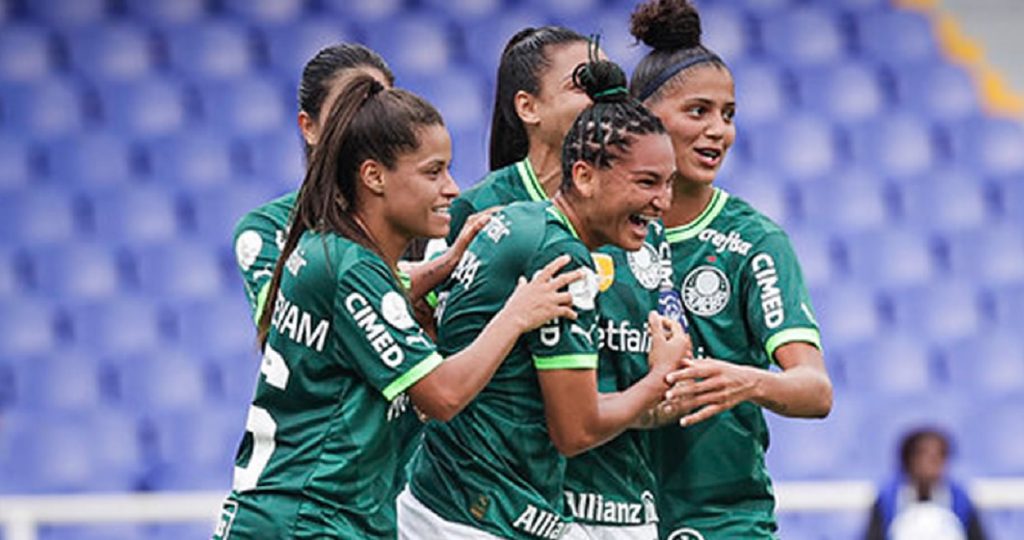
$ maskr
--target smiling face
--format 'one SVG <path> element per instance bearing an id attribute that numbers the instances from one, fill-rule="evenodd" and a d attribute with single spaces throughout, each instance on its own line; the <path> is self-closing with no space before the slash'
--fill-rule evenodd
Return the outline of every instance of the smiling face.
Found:
<path id="1" fill-rule="evenodd" d="M 673 82 L 661 98 L 647 105 L 652 112 L 661 119 L 671 136 L 674 150 L 676 166 L 683 181 L 706 184 L 712 183 L 716 176 L 728 151 L 735 140 L 736 131 L 733 119 L 735 112 L 735 94 L 732 76 L 726 69 L 710 64 L 687 70 L 678 75 L 682 79 Z"/>
<path id="2" fill-rule="evenodd" d="M 452 201 L 460 192 L 449 171 L 451 156 L 451 140 L 447 129 L 442 125 L 429 125 L 418 129 L 419 145 L 416 150 L 400 155 L 391 169 L 382 166 L 381 171 L 385 218 L 398 234 L 408 238 L 423 237 L 436 238 L 448 235 L 450 224 L 449 209 Z"/>
<path id="3" fill-rule="evenodd" d="M 675 171 L 673 151 L 670 138 L 664 134 L 635 135 L 629 150 L 613 161 L 611 168 L 601 169 L 578 161 L 575 168 L 586 167 L 593 178 L 589 186 L 584 186 L 581 191 L 592 200 L 586 221 L 589 229 L 587 236 L 593 239 L 594 247 L 606 244 L 612 244 L 628 251 L 634 251 L 641 248 L 647 235 L 649 221 L 660 218 L 671 203 L 671 179 Z"/>

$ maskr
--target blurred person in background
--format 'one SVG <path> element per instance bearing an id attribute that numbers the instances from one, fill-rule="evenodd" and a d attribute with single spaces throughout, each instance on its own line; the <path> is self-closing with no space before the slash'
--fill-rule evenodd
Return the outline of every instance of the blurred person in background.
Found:
<path id="1" fill-rule="evenodd" d="M 579 271 L 553 276 L 570 258 L 556 255 L 527 280 L 513 282 L 506 300 L 463 350 L 442 358 L 434 343 L 412 317 L 405 290 L 398 277 L 397 261 L 414 237 L 440 238 L 447 234 L 450 220 L 447 210 L 459 190 L 450 175 L 451 139 L 438 111 L 423 99 L 404 90 L 387 88 L 371 76 L 361 73 L 344 82 L 323 125 L 322 138 L 314 147 L 296 202 L 287 236 L 268 288 L 271 301 L 260 316 L 259 333 L 264 355 L 234 469 L 233 490 L 224 503 L 214 538 L 387 538 L 395 536 L 395 490 L 401 483 L 402 457 L 417 443 L 418 426 L 396 420 L 418 413 L 435 420 L 449 421 L 482 389 L 521 335 L 552 319 L 575 320 L 571 293 L 558 291 L 583 276 Z"/>
<path id="2" fill-rule="evenodd" d="M 639 62 L 631 81 L 631 92 L 662 120 L 673 140 L 677 172 L 674 183 L 672 205 L 663 218 L 672 252 L 673 279 L 682 296 L 696 360 L 687 360 L 668 395 L 681 409 L 691 411 L 676 424 L 654 431 L 652 442 L 658 486 L 657 501 L 661 536 L 673 540 L 775 539 L 774 493 L 765 461 L 769 435 L 762 411 L 763 407 L 783 416 L 820 418 L 830 414 L 833 390 L 824 363 L 818 329 L 796 255 L 784 230 L 746 202 L 712 185 L 736 136 L 734 80 L 723 60 L 701 43 L 700 13 L 686 0 L 652 0 L 639 5 L 631 16 L 631 33 L 653 49 Z"/>
<path id="3" fill-rule="evenodd" d="M 903 438 L 899 447 L 900 472 L 889 483 L 882 487 L 871 511 L 865 540 L 983 540 L 987 538 L 983 530 L 978 512 L 965 490 L 948 476 L 947 467 L 952 451 L 952 443 L 946 434 L 935 428 L 921 428 L 908 432 Z"/>
<path id="4" fill-rule="evenodd" d="M 298 106 L 297 123 L 302 137 L 307 161 L 318 141 L 329 111 L 340 90 L 349 79 L 360 74 L 369 75 L 386 87 L 393 87 L 395 78 L 388 65 L 378 53 L 360 44 L 342 43 L 322 48 L 304 67 L 298 91 Z M 284 243 L 298 192 L 294 190 L 247 213 L 237 223 L 234 232 L 234 243 L 236 259 L 254 320 L 258 320 L 266 303 L 270 279 Z M 450 249 L 426 264 L 402 267 L 409 272 L 400 274 L 419 314 L 423 314 L 421 303 L 416 301 L 442 281 L 454 267 L 468 243 L 486 221 L 483 217 L 471 219 L 466 215 L 469 225 L 462 235 L 453 235 Z M 422 322 L 429 321 L 429 317 L 418 317 Z"/>

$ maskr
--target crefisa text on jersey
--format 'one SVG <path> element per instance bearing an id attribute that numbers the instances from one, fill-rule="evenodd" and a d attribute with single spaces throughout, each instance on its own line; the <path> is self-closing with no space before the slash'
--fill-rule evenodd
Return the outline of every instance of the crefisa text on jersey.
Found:
<path id="1" fill-rule="evenodd" d="M 703 242 L 708 242 L 713 245 L 718 253 L 729 251 L 745 256 L 747 255 L 752 246 L 751 242 L 744 241 L 741 235 L 735 231 L 731 231 L 727 233 L 722 233 L 713 229 L 709 228 L 699 232 L 698 239 Z"/>
<path id="2" fill-rule="evenodd" d="M 764 321 L 767 328 L 772 329 L 776 328 L 782 324 L 785 318 L 784 306 L 781 291 L 776 285 L 778 280 L 774 259 L 768 253 L 760 253 L 751 258 L 751 267 L 754 273 L 757 284 L 761 292 L 760 296 L 764 315 Z"/>
<path id="3" fill-rule="evenodd" d="M 317 352 L 322 352 L 330 327 L 330 321 L 323 319 L 317 319 L 314 328 L 314 320 L 311 315 L 292 302 L 279 290 L 275 302 L 274 310 L 271 322 L 271 326 L 281 334 L 298 343 L 313 349 Z"/>

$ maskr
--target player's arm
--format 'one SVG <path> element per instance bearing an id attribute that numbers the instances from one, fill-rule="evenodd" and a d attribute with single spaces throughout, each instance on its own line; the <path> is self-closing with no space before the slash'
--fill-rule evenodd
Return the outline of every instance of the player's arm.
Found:
<path id="1" fill-rule="evenodd" d="M 649 319 L 653 347 L 650 352 L 651 368 L 647 375 L 624 391 L 604 394 L 597 393 L 596 363 L 589 369 L 543 369 L 538 364 L 538 376 L 543 396 L 549 434 L 559 452 L 570 457 L 605 443 L 636 423 L 639 418 L 662 400 L 665 391 L 669 389 L 666 377 L 676 368 L 689 343 L 679 324 L 652 312 Z"/>
<path id="2" fill-rule="evenodd" d="M 416 302 L 438 287 L 451 273 L 455 268 L 471 242 L 481 230 L 485 227 L 493 213 L 499 207 L 494 207 L 471 215 L 463 219 L 464 226 L 460 226 L 460 230 L 447 250 L 435 258 L 411 265 L 406 269 L 411 282 L 409 289 L 409 295 Z M 453 215 L 453 226 L 455 220 Z"/>
<path id="3" fill-rule="evenodd" d="M 237 268 L 241 275 L 246 294 L 254 319 L 258 321 L 265 303 L 269 285 L 280 251 L 276 242 L 277 226 L 271 219 L 254 211 L 247 214 L 236 224 L 233 236 Z"/>
<path id="4" fill-rule="evenodd" d="M 502 309 L 493 317 L 480 334 L 467 348 L 445 359 L 443 363 L 408 389 L 408 394 L 419 411 L 432 418 L 444 421 L 450 420 L 468 404 L 484 387 L 510 352 L 521 334 L 529 331 L 554 318 L 577 319 L 572 307 L 572 296 L 567 292 L 559 292 L 570 283 L 582 277 L 582 271 L 572 271 L 554 275 L 570 261 L 569 256 L 560 256 L 547 265 L 528 282 L 523 278 Z"/>

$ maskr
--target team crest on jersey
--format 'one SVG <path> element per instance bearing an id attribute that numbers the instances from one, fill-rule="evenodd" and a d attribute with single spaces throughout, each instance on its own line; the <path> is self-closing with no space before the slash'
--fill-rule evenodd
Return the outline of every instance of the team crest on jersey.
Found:
<path id="1" fill-rule="evenodd" d="M 597 269 L 598 279 L 598 287 L 600 292 L 604 292 L 608 290 L 614 282 L 615 276 L 615 268 L 613 258 L 609 255 L 602 253 L 592 253 L 592 259 Z"/>
<path id="2" fill-rule="evenodd" d="M 389 291 L 381 298 L 381 312 L 384 319 L 395 328 L 402 330 L 408 330 L 416 324 L 411 315 L 405 298 L 400 294 L 394 291 Z"/>
<path id="3" fill-rule="evenodd" d="M 731 295 L 731 286 L 725 274 L 719 268 L 708 265 L 703 265 L 692 270 L 683 281 L 682 294 L 684 304 L 689 311 L 700 316 L 709 317 L 720 313 L 728 303 Z"/>
<path id="4" fill-rule="evenodd" d="M 631 271 L 641 285 L 646 289 L 653 290 L 657 288 L 663 273 L 663 266 L 658 251 L 648 243 L 646 241 L 639 250 L 627 253 L 627 258 Z"/>
<path id="5" fill-rule="evenodd" d="M 583 277 L 569 284 L 568 291 L 571 294 L 573 306 L 579 309 L 588 310 L 593 310 L 595 307 L 595 299 L 599 289 L 599 281 L 596 273 L 589 268 L 583 267 L 584 273 Z"/>
<path id="6" fill-rule="evenodd" d="M 235 245 L 235 251 L 237 262 L 243 271 L 248 271 L 255 262 L 262 248 L 263 241 L 259 234 L 255 231 L 251 230 L 247 230 L 239 235 Z"/>
<path id="7" fill-rule="evenodd" d="M 691 528 L 683 528 L 672 532 L 666 540 L 704 540 L 703 535 L 696 530 Z"/>

